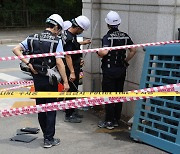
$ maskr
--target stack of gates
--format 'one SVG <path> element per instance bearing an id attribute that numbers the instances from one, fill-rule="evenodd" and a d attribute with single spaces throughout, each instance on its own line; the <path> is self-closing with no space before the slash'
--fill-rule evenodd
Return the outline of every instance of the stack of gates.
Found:
<path id="1" fill-rule="evenodd" d="M 173 153 L 180 154 L 180 97 L 173 96 L 171 97 L 156 97 L 148 99 L 137 101 L 136 107 L 131 135 L 134 140 L 141 141 L 166 151 Z M 147 47 L 144 62 L 144 66 L 141 79 L 140 89 L 143 88 L 155 87 L 163 85 L 173 84 L 180 83 L 180 44 L 174 44 L 172 45 L 168 45 L 151 47 Z"/>

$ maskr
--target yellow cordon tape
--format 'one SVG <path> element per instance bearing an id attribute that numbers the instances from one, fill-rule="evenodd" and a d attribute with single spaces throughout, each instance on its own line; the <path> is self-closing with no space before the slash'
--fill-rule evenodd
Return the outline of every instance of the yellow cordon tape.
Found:
<path id="1" fill-rule="evenodd" d="M 173 92 L 130 92 L 132 91 L 126 92 L 31 92 L 13 91 L 1 91 L 0 94 L 0 98 L 76 98 L 93 97 L 146 97 L 169 96 L 180 96 L 180 92 L 177 91 Z"/>
<path id="2" fill-rule="evenodd" d="M 116 93 L 114 92 L 110 92 L 104 93 L 101 92 L 100 94 L 106 94 L 106 97 L 95 97 L 82 98 L 70 100 L 63 101 L 59 102 L 55 102 L 44 104 L 36 105 L 32 106 L 28 106 L 17 108 L 10 109 L 0 110 L 0 118 L 3 117 L 17 116 L 18 115 L 31 114 L 43 112 L 54 111 L 59 110 L 63 110 L 72 108 L 76 108 L 90 106 L 102 105 L 114 103 L 125 102 L 132 101 L 136 101 L 142 99 L 153 98 L 153 97 L 148 95 L 151 93 L 152 96 L 152 94 L 156 94 L 153 92 L 160 92 L 164 94 L 168 93 L 168 95 L 170 94 L 169 92 L 177 91 L 175 92 L 176 94 L 180 93 L 180 83 L 178 83 L 176 84 L 166 85 L 157 87 L 153 87 L 149 88 L 141 89 L 125 92 L 122 94 L 129 94 L 135 93 L 136 95 L 136 97 L 113 97 L 112 93 Z M 34 93 L 30 92 L 31 93 L 24 92 L 24 94 L 32 95 Z M 139 94 L 143 95 L 147 95 L 149 96 L 137 97 Z M 8 95 L 8 93 L 0 93 L 3 95 Z M 111 97 L 108 97 L 107 97 L 107 93 L 108 93 L 108 96 L 111 94 Z M 97 94 L 97 92 L 96 92 L 92 94 Z M 84 95 L 84 92 L 81 92 L 81 94 L 83 93 Z M 88 93 L 86 92 L 85 92 L 86 94 Z M 22 91 L 21 94 L 22 96 Z"/>

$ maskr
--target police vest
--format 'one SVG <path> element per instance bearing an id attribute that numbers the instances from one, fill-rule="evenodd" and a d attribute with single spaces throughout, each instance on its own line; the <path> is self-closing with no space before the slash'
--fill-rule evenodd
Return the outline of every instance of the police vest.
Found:
<path id="1" fill-rule="evenodd" d="M 27 41 L 29 49 L 29 53 L 32 54 L 38 54 L 51 53 L 56 52 L 56 50 L 59 40 L 60 39 L 52 35 L 53 34 L 49 31 L 45 30 L 45 31 L 39 34 L 35 34 L 28 37 Z M 33 66 L 35 64 L 42 65 L 42 67 L 52 68 L 53 67 L 56 65 L 56 61 L 54 56 L 49 56 L 51 57 L 32 58 L 31 57 L 30 62 Z"/>
<path id="2" fill-rule="evenodd" d="M 118 49 L 120 50 L 115 50 L 109 51 L 107 55 L 105 55 L 102 59 L 102 68 L 107 68 L 120 67 L 124 66 L 124 61 L 126 57 L 126 50 L 124 49 Z M 120 46 L 127 45 L 128 39 L 130 39 L 128 35 L 124 33 L 119 31 L 118 29 L 114 30 L 113 29 L 109 31 L 104 37 L 105 40 L 110 42 L 110 46 L 112 47 L 115 46 Z"/>

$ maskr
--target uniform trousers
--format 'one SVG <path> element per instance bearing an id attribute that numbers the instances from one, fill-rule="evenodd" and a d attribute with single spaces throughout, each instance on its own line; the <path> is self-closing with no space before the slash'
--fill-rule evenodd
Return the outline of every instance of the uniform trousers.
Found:
<path id="1" fill-rule="evenodd" d="M 109 75 L 111 74 L 107 75 L 103 74 L 102 87 L 102 91 L 105 92 L 123 92 L 124 84 L 125 79 L 126 75 L 124 72 L 123 75 L 118 77 L 113 77 Z M 121 117 L 122 107 L 123 103 L 121 102 L 118 103 L 108 104 L 105 105 L 105 121 L 108 121 L 113 122 L 115 120 L 119 121 Z"/>
<path id="2" fill-rule="evenodd" d="M 52 140 L 55 134 L 56 115 L 56 111 L 47 111 L 49 112 L 44 112 L 38 113 L 38 120 L 44 136 L 44 139 Z M 33 78 L 35 87 L 35 91 L 46 91 L 57 92 L 58 90 L 58 86 L 57 81 L 54 81 L 53 85 L 49 84 L 49 77 L 45 76 L 37 75 L 33 75 Z M 57 102 L 57 98 L 37 98 L 36 101 L 36 105 L 44 104 L 48 103 Z"/>
<path id="3" fill-rule="evenodd" d="M 76 78 L 73 82 L 73 83 L 69 81 L 69 85 L 70 87 L 68 92 L 77 92 L 78 90 L 79 80 L 80 68 L 80 64 L 79 67 L 74 67 L 75 75 Z M 65 112 L 65 116 L 68 117 L 69 117 L 74 113 L 75 109 L 71 108 L 73 109 L 66 109 Z M 66 68 L 66 72 L 68 79 L 70 75 L 70 73 L 69 69 L 67 70 Z M 77 98 L 66 98 L 66 100 L 70 100 L 75 99 Z"/>

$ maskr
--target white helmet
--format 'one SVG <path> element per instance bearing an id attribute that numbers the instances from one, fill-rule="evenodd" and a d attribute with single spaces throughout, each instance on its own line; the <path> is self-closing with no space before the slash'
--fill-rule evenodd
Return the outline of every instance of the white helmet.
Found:
<path id="1" fill-rule="evenodd" d="M 58 25 L 57 24 L 63 29 L 64 29 L 64 25 L 63 20 L 61 16 L 57 14 L 53 14 L 48 18 L 46 19 L 46 23 L 50 23 L 54 25 Z"/>
<path id="2" fill-rule="evenodd" d="M 85 16 L 81 15 L 82 16 L 78 16 L 78 17 L 74 19 L 78 25 L 79 26 L 83 29 L 86 30 L 90 27 L 90 23 L 89 19 Z"/>
<path id="3" fill-rule="evenodd" d="M 64 30 L 65 30 L 69 29 L 72 25 L 72 23 L 68 20 L 66 21 L 64 21 Z"/>
<path id="4" fill-rule="evenodd" d="M 105 22 L 110 25 L 119 25 L 121 23 L 121 19 L 118 13 L 114 11 L 110 11 L 107 15 L 105 19 Z"/>

